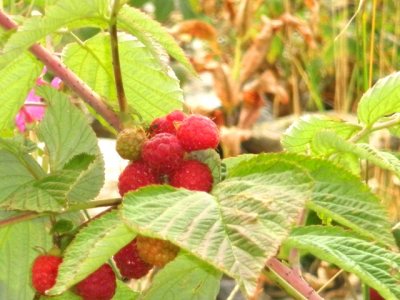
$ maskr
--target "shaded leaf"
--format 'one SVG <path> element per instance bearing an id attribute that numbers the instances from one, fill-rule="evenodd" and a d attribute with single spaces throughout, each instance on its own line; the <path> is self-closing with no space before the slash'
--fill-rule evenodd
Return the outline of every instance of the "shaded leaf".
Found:
<path id="1" fill-rule="evenodd" d="M 116 291 L 112 299 L 113 300 L 134 300 L 139 299 L 140 294 L 137 292 L 131 289 L 128 285 L 117 279 L 117 284 Z"/>
<path id="2" fill-rule="evenodd" d="M 349 272 L 356 274 L 365 283 L 375 289 L 386 299 L 400 299 L 400 254 L 389 251 L 363 239 L 355 234 L 338 227 L 307 226 L 309 227 L 295 228 L 285 243 L 289 246 L 308 252 L 323 260 L 330 262 Z"/>
<path id="3" fill-rule="evenodd" d="M 194 300 L 205 300 L 216 299 L 219 291 L 222 273 L 218 271 L 194 257 L 182 251 L 173 261 L 169 263 L 159 272 L 154 277 L 151 287 L 146 292 L 143 297 L 143 300 L 171 299 L 178 300 L 185 300 L 189 299 Z"/>
<path id="4" fill-rule="evenodd" d="M 31 269 L 33 261 L 39 254 L 33 247 L 41 247 L 48 251 L 52 244 L 51 236 L 46 232 L 47 220 L 42 218 L 23 222 L 0 228 L 0 299 L 32 299 L 34 295 L 34 291 L 31 285 Z M 0 212 L 0 220 L 5 217 L 4 213 Z"/>

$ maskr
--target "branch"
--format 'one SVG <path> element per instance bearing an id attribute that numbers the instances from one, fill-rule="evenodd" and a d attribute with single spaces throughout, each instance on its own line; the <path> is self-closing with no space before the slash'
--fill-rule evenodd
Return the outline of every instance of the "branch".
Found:
<path id="1" fill-rule="evenodd" d="M 290 292 L 293 296 L 300 297 L 300 299 L 315 300 L 323 300 L 313 288 L 300 276 L 293 270 L 286 266 L 276 258 L 272 257 L 266 264 L 270 271 L 267 275 L 272 277 L 281 284 L 284 289 L 288 292 Z"/>
<path id="2" fill-rule="evenodd" d="M 74 73 L 65 66 L 60 59 L 55 56 L 49 51 L 40 45 L 36 44 L 29 48 L 30 52 L 41 61 L 45 64 L 48 69 L 63 80 L 64 83 L 68 86 L 86 102 L 114 128 L 118 131 L 121 130 L 121 124 L 119 119 L 115 112 L 110 109 L 102 99 L 101 96 L 96 93 L 83 81 Z M 15 30 L 19 27 L 4 11 L 0 10 L 0 26 L 6 29 Z"/>
<path id="3" fill-rule="evenodd" d="M 110 25 L 110 39 L 112 55 L 112 62 L 117 92 L 119 106 L 121 113 L 126 112 L 127 107 L 127 103 L 123 85 L 121 69 L 119 54 L 118 45 L 117 21 L 117 16 L 119 8 L 119 0 L 114 0 L 114 2 L 111 14 Z"/>
<path id="4" fill-rule="evenodd" d="M 108 199 L 92 201 L 81 203 L 79 203 L 59 212 L 45 212 L 41 213 L 33 212 L 28 212 L 19 214 L 4 220 L 0 220 L 0 228 L 6 226 L 17 223 L 41 217 L 48 216 L 54 214 L 62 214 L 82 210 L 95 208 L 102 207 L 107 207 L 111 206 L 113 207 L 118 205 L 122 202 L 122 198 L 111 198 L 113 199 Z"/>
<path id="5" fill-rule="evenodd" d="M 398 125 L 400 125 L 400 114 L 396 114 L 392 116 L 392 118 L 387 121 L 383 122 L 376 123 L 371 127 L 364 127 L 355 135 L 348 140 L 351 142 L 357 142 L 372 132 L 388 128 Z"/>

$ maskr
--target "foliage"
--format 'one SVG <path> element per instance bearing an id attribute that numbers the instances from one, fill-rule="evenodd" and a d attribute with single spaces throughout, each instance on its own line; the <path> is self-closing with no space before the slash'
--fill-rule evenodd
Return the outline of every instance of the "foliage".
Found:
<path id="1" fill-rule="evenodd" d="M 232 277 L 246 297 L 255 296 L 260 278 L 271 265 L 267 262 L 277 257 L 290 263 L 287 253 L 297 249 L 334 264 L 347 271 L 353 273 L 388 299 L 399 299 L 400 260 L 385 207 L 354 170 L 347 170 L 346 155 L 356 162 L 366 160 L 395 174 L 400 175 L 400 160 L 394 155 L 374 148 L 365 141 L 376 130 L 399 127 L 398 86 L 400 72 L 382 79 L 363 96 L 357 111 L 361 125 L 323 116 L 304 117 L 293 124 L 284 135 L 282 143 L 287 153 L 246 155 L 221 160 L 215 151 L 200 151 L 191 153 L 190 158 L 200 160 L 210 167 L 215 182 L 210 193 L 192 191 L 167 185 L 153 185 L 128 193 L 121 199 L 94 200 L 104 183 L 104 164 L 93 129 L 89 126 L 88 117 L 99 117 L 88 111 L 82 100 L 111 123 L 105 116 L 116 115 L 123 124 L 139 124 L 147 126 L 152 119 L 182 106 L 183 96 L 177 79 L 167 61 L 167 53 L 191 72 L 192 68 L 179 46 L 164 28 L 145 14 L 127 4 L 118 6 L 118 1 L 95 0 L 91 1 L 63 0 L 47 5 L 44 16 L 22 19 L 20 27 L 6 38 L 0 59 L 0 87 L 5 103 L 0 109 L 0 130 L 13 128 L 12 121 L 21 106 L 27 92 L 33 88 L 42 98 L 47 111 L 42 121 L 29 128 L 27 132 L 0 139 L 0 270 L 0 299 L 27 299 L 35 296 L 29 282 L 30 266 L 36 254 L 33 247 L 40 247 L 47 251 L 54 244 L 63 249 L 63 262 L 60 267 L 56 284 L 48 293 L 58 299 L 73 299 L 72 287 L 107 261 L 138 234 L 167 240 L 181 248 L 178 257 L 155 275 L 147 289 L 133 291 L 120 279 L 114 299 L 214 299 L 217 295 L 222 274 Z M 34 86 L 43 65 L 28 53 L 29 47 L 58 35 L 60 30 L 66 30 L 74 39 L 66 45 L 57 44 L 63 55 L 57 67 L 44 60 L 54 74 L 61 77 L 67 86 L 60 92 L 47 86 Z M 273 270 L 281 280 L 286 280 L 285 289 L 295 289 L 304 296 L 308 285 L 281 272 Z M 112 206 L 111 211 L 79 223 L 82 211 L 99 206 Z M 73 31 L 90 27 L 101 28 L 101 32 L 81 40 Z M 316 212 L 322 225 L 304 225 L 306 214 Z M 64 230 L 56 229 L 59 216 L 69 224 Z M 127 111 L 123 110 L 121 92 L 125 88 Z M 155 11 L 158 18 L 163 19 L 170 14 L 166 11 Z M 86 83 L 80 84 L 69 79 L 77 74 Z M 90 95 L 95 98 L 78 100 L 74 92 L 80 95 Z M 246 81 L 256 70 L 247 69 Z M 76 74 L 65 76 L 68 71 L 62 62 Z M 114 59 L 116 48 L 121 60 Z M 121 31 L 113 35 L 114 25 Z M 118 79 L 118 68 L 123 79 Z"/>

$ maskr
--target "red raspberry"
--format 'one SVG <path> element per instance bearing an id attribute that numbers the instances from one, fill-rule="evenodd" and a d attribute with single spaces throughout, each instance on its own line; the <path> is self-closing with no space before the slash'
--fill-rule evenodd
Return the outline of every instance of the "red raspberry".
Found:
<path id="1" fill-rule="evenodd" d="M 152 138 L 144 143 L 142 150 L 142 157 L 143 161 L 149 165 L 152 169 L 162 174 L 168 173 L 178 168 L 183 160 L 184 152 L 176 136 L 168 133 L 161 133 L 156 135 Z"/>
<path id="2" fill-rule="evenodd" d="M 137 248 L 140 256 L 144 261 L 148 263 L 156 266 L 161 267 L 165 266 L 168 262 L 172 261 L 177 255 L 179 251 L 179 247 L 176 246 L 168 241 L 152 238 L 141 236 L 137 236 Z"/>
<path id="3" fill-rule="evenodd" d="M 119 252 L 114 255 L 114 260 L 122 276 L 132 279 L 138 279 L 144 276 L 151 270 L 152 266 L 144 262 L 139 256 L 137 248 L 136 239 L 134 240 L 121 249 Z"/>
<path id="4" fill-rule="evenodd" d="M 33 264 L 32 271 L 32 282 L 33 286 L 39 293 L 44 294 L 46 290 L 48 290 L 53 287 L 56 281 L 59 266 L 62 262 L 62 258 L 57 256 L 49 255 L 39 255 L 35 260 Z"/>
<path id="5" fill-rule="evenodd" d="M 177 131 L 177 136 L 183 148 L 187 151 L 202 150 L 211 148 L 215 149 L 218 145 L 219 141 L 219 134 L 218 129 L 214 122 L 208 118 L 203 116 L 197 115 L 191 115 L 182 122 L 179 127 Z"/>
<path id="6" fill-rule="evenodd" d="M 155 184 L 159 183 L 158 179 L 156 175 L 150 167 L 141 161 L 136 161 L 129 164 L 120 175 L 118 185 L 119 192 L 121 196 L 130 191 L 133 191 L 141 187 L 146 186 L 151 184 Z"/>
<path id="7" fill-rule="evenodd" d="M 370 293 L 369 297 L 370 295 L 370 300 L 384 300 L 384 298 L 374 289 L 370 288 L 369 295 Z"/>
<path id="8" fill-rule="evenodd" d="M 170 184 L 175 187 L 181 187 L 192 190 L 208 192 L 212 189 L 213 178 L 210 170 L 207 165 L 196 160 L 188 160 L 183 162 L 180 166 L 170 177 Z"/>
<path id="9" fill-rule="evenodd" d="M 155 134 L 164 133 L 176 134 L 176 123 L 179 122 L 183 121 L 186 117 L 186 116 L 183 112 L 176 110 L 165 116 L 166 117 L 157 118 L 151 123 L 149 131 L 150 131 L 151 136 L 154 136 Z"/>
<path id="10" fill-rule="evenodd" d="M 76 285 L 76 293 L 81 296 L 85 300 L 111 300 L 115 292 L 116 286 L 116 277 L 110 265 L 104 264 L 98 269 Z"/>

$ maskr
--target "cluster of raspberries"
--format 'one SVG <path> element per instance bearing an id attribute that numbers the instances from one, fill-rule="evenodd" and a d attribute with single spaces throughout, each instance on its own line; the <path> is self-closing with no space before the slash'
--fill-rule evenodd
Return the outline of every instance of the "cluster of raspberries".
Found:
<path id="1" fill-rule="evenodd" d="M 167 263 L 175 258 L 179 250 L 178 247 L 166 241 L 139 236 L 132 241 L 117 252 L 113 258 L 115 265 L 118 267 L 120 275 L 125 279 L 138 279 L 143 277 L 155 266 L 162 267 Z M 114 296 L 116 288 L 116 276 L 111 266 L 106 262 L 94 272 L 74 286 L 72 290 L 74 293 L 80 296 L 85 300 L 110 300 Z M 48 254 L 44 254 L 37 257 L 34 262 L 32 268 L 32 285 L 38 293 L 44 295 L 46 291 L 52 288 L 55 284 L 59 267 L 63 260 L 60 256 Z M 140 253 L 144 253 L 143 257 Z"/>
<path id="2" fill-rule="evenodd" d="M 155 119 L 151 124 L 147 134 L 142 128 L 124 129 L 117 139 L 117 152 L 124 158 L 132 161 L 120 175 L 118 186 L 121 196 L 128 192 L 150 184 L 160 184 L 165 183 L 177 187 L 200 191 L 209 192 L 212 187 L 213 180 L 211 172 L 207 165 L 197 160 L 184 159 L 188 152 L 216 148 L 219 142 L 219 134 L 218 129 L 212 121 L 204 116 L 196 115 L 186 116 L 182 111 L 175 111 L 163 117 Z"/>
<path id="3" fill-rule="evenodd" d="M 74 293 L 80 296 L 85 300 L 110 300 L 114 296 L 116 288 L 116 277 L 111 265 L 105 263 L 94 272 L 77 284 L 72 289 Z M 46 291 L 52 288 L 55 284 L 59 267 L 62 262 L 62 257 L 49 254 L 44 254 L 37 257 L 34 262 L 32 268 L 32 285 L 39 294 L 44 295 Z"/>
<path id="4" fill-rule="evenodd" d="M 128 192 L 151 184 L 169 184 L 176 187 L 199 191 L 209 192 L 212 188 L 213 180 L 211 172 L 207 165 L 199 161 L 184 158 L 192 151 L 211 149 L 215 149 L 219 142 L 219 133 L 215 124 L 208 118 L 198 115 L 186 115 L 180 111 L 175 111 L 163 117 L 155 119 L 147 132 L 140 127 L 125 129 L 118 135 L 116 149 L 120 156 L 131 161 L 120 175 L 118 185 L 121 196 Z M 114 255 L 113 260 L 121 276 L 126 279 L 138 279 L 144 276 L 155 266 L 161 268 L 176 257 L 180 248 L 167 241 L 138 235 L 135 239 L 126 245 Z M 116 288 L 116 276 L 111 266 L 107 262 L 72 288 L 73 292 L 80 296 L 85 300 L 110 300 L 114 296 Z M 62 257 L 49 254 L 42 254 L 35 259 L 32 269 L 32 285 L 39 294 L 43 294 L 54 286 L 57 277 L 59 266 L 62 262 Z"/>

